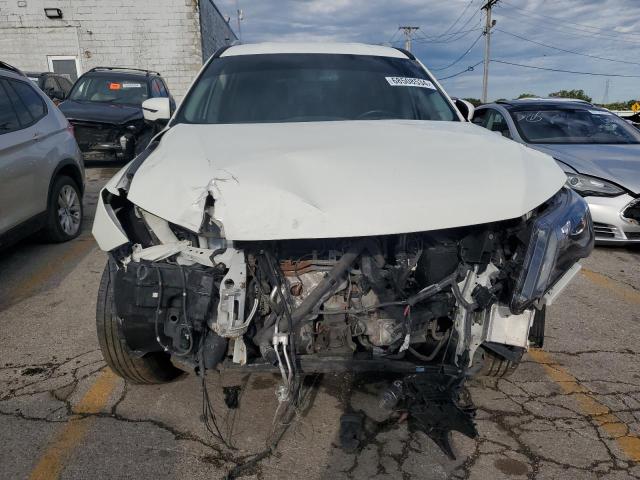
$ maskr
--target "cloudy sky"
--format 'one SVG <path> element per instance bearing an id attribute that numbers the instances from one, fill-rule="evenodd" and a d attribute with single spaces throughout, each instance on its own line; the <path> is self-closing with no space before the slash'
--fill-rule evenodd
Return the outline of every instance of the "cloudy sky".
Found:
<path id="1" fill-rule="evenodd" d="M 490 67 L 489 98 L 512 98 L 525 91 L 541 95 L 561 89 L 582 88 L 599 103 L 604 98 L 606 83 L 609 78 L 608 101 L 640 98 L 640 0 L 501 0 L 492 15 L 497 22 L 492 38 L 491 57 L 497 60 L 547 68 L 607 74 L 603 76 L 580 75 L 532 69 L 493 62 Z M 485 0 L 215 0 L 222 13 L 232 17 L 232 25 L 237 31 L 235 19 L 236 4 L 243 10 L 242 37 L 243 42 L 272 41 L 353 41 L 371 43 L 393 42 L 395 46 L 403 46 L 402 34 L 398 30 L 399 25 L 413 25 L 421 27 L 414 37 L 413 52 L 440 78 L 455 75 L 482 60 L 484 38 L 480 38 L 484 21 L 480 8 Z M 470 71 L 441 81 L 450 94 L 465 97 L 481 97 L 482 64 Z M 637 79 L 613 75 L 638 75 Z"/>

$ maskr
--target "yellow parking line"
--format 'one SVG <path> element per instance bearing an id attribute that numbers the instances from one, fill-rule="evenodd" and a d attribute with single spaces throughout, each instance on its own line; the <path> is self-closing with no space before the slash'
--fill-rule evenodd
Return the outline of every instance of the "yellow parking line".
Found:
<path id="1" fill-rule="evenodd" d="M 614 439 L 620 448 L 629 459 L 636 462 L 640 461 L 640 438 L 630 433 L 628 426 L 617 417 L 609 408 L 598 401 L 588 389 L 579 383 L 577 379 L 565 370 L 544 351 L 536 349 L 531 349 L 528 354 L 532 359 L 543 366 L 548 376 L 561 387 L 564 392 L 573 396 L 576 400 L 581 411 L 605 431 L 610 437 Z"/>
<path id="2" fill-rule="evenodd" d="M 101 372 L 97 379 L 74 408 L 74 412 L 80 416 L 72 417 L 56 435 L 39 461 L 29 476 L 29 480 L 56 480 L 59 476 L 73 451 L 84 438 L 93 422 L 92 418 L 84 418 L 80 415 L 100 412 L 106 405 L 117 384 L 117 376 L 108 368 Z"/>
<path id="3" fill-rule="evenodd" d="M 628 303 L 640 305 L 640 291 L 634 289 L 620 282 L 614 280 L 600 273 L 586 269 L 581 269 L 583 276 L 596 285 L 610 291 L 615 295 Z"/>

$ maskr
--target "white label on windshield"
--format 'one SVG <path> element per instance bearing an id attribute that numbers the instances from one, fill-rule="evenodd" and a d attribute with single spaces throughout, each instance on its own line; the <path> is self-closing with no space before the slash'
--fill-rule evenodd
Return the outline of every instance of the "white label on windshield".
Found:
<path id="1" fill-rule="evenodd" d="M 140 88 L 142 85 L 139 83 L 122 83 L 122 87 L 123 89 L 128 88 Z"/>
<path id="2" fill-rule="evenodd" d="M 392 86 L 406 86 L 411 87 L 426 88 L 436 90 L 435 86 L 430 81 L 423 79 L 419 78 L 401 77 L 385 77 L 386 81 Z"/>
<path id="3" fill-rule="evenodd" d="M 596 115 L 611 115 L 611 113 L 606 111 L 590 110 L 589 111 L 588 109 L 589 113 Z"/>

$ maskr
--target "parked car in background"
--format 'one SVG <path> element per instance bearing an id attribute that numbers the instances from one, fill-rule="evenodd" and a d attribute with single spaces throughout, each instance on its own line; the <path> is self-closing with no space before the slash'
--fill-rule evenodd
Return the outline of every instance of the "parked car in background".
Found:
<path id="1" fill-rule="evenodd" d="M 23 73 L 7 64 L 0 62 L 0 248 L 30 234 L 43 229 L 49 241 L 60 242 L 72 239 L 79 234 L 83 216 L 82 197 L 84 189 L 84 170 L 80 151 L 73 136 L 73 130 L 68 121 L 48 97 L 29 80 Z"/>
<path id="2" fill-rule="evenodd" d="M 25 72 L 25 75 L 37 85 L 56 105 L 65 100 L 68 96 L 71 89 L 72 89 L 73 83 L 68 77 L 68 76 L 50 72 Z"/>
<path id="3" fill-rule="evenodd" d="M 175 109 L 175 103 L 160 73 L 143 70 L 114 67 L 98 67 L 90 70 L 78 79 L 68 97 L 59 107 L 75 128 L 76 138 L 82 152 L 97 152 L 113 159 L 128 161 L 145 148 L 155 131 L 154 125 L 145 122 L 142 110 L 142 102 L 151 98 L 167 98 L 172 110 Z"/>
<path id="4" fill-rule="evenodd" d="M 553 156 L 567 175 L 567 185 L 582 195 L 589 204 L 596 234 L 596 241 L 602 244 L 621 244 L 640 243 L 640 132 L 627 122 L 609 111 L 584 101 L 561 99 L 523 99 L 521 100 L 503 101 L 478 107 L 475 112 L 473 122 L 506 137 Z"/>
<path id="5" fill-rule="evenodd" d="M 566 177 L 551 157 L 472 126 L 465 118 L 466 104 L 456 105 L 412 53 L 384 46 L 353 44 L 268 44 L 238 45 L 219 51 L 202 69 L 178 111 L 142 154 L 110 180 L 100 194 L 92 231 L 101 249 L 110 254 L 98 292 L 97 331 L 104 358 L 115 373 L 135 383 L 163 383 L 177 377 L 181 369 L 205 375 L 205 370 L 272 371 L 282 376 L 275 393 L 290 413 L 297 411 L 304 372 L 384 371 L 390 374 L 385 407 L 409 413 L 409 425 L 425 431 L 451 456 L 450 428 L 474 437 L 473 408 L 460 392 L 466 379 L 475 375 L 503 376 L 514 370 L 530 343 L 542 345 L 545 308 L 581 268 L 575 262 L 591 253 L 594 238 L 588 206 L 578 194 L 564 186 Z M 148 121 L 169 121 L 169 100 L 153 98 L 143 104 Z M 353 448 L 348 420 L 344 422 L 343 445 Z"/>

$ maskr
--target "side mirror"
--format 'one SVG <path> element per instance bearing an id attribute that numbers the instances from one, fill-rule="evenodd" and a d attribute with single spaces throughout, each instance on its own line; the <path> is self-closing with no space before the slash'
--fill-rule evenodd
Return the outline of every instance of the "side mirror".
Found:
<path id="1" fill-rule="evenodd" d="M 64 91 L 60 90 L 54 90 L 52 94 L 53 98 L 57 99 L 61 101 L 65 100 L 66 98 Z"/>
<path id="2" fill-rule="evenodd" d="M 454 102 L 457 108 L 462 115 L 467 121 L 471 122 L 473 118 L 475 111 L 475 107 L 469 102 L 462 99 L 455 99 Z"/>
<path id="3" fill-rule="evenodd" d="M 142 104 L 143 115 L 145 120 L 151 122 L 165 126 L 171 117 L 171 111 L 169 98 L 163 97 L 157 97 L 145 100 Z"/>

